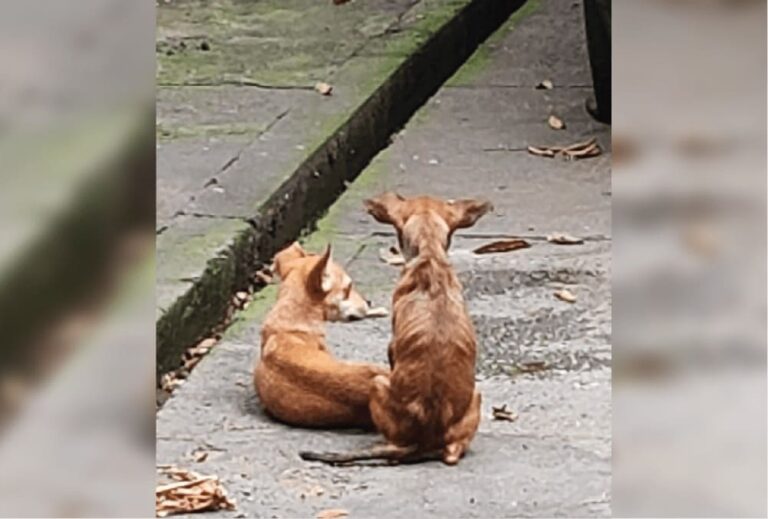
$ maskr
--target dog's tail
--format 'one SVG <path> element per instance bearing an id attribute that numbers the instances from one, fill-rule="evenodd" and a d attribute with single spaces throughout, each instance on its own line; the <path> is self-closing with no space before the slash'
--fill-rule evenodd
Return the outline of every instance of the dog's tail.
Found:
<path id="1" fill-rule="evenodd" d="M 306 461 L 317 461 L 330 464 L 344 464 L 358 461 L 379 460 L 408 461 L 419 451 L 417 446 L 412 446 L 402 447 L 390 444 L 357 451 L 343 452 L 322 452 L 302 451 L 299 453 L 300 457 Z"/>

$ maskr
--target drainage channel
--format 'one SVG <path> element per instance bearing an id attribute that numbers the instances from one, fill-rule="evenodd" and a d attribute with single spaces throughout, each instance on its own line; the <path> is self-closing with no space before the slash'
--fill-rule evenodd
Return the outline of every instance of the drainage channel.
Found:
<path id="1" fill-rule="evenodd" d="M 508 17 L 524 4 L 524 0 L 497 2 L 493 0 L 474 0 L 458 12 L 402 63 L 399 67 L 350 118 L 335 131 L 260 207 L 257 216 L 249 220 L 251 229 L 236 239 L 229 249 L 212 260 L 204 274 L 162 314 L 157 323 L 157 373 L 158 391 L 157 404 L 159 409 L 174 388 L 174 377 L 186 377 L 222 334 L 233 316 L 264 283 L 253 275 L 270 262 L 274 253 L 307 231 L 342 194 L 377 154 L 388 146 L 391 138 L 411 117 L 472 54 L 484 40 L 500 27 Z M 230 284 L 232 289 L 222 295 L 221 287 Z M 233 272 L 235 282 L 228 281 Z"/>

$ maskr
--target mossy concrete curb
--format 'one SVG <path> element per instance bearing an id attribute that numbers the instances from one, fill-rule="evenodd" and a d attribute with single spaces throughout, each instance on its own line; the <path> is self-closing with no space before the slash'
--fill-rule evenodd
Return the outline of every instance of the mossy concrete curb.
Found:
<path id="1" fill-rule="evenodd" d="M 204 272 L 189 285 L 180 285 L 174 300 L 160 315 L 157 322 L 157 375 L 178 367 L 183 350 L 209 333 L 225 316 L 234 292 L 246 286 L 253 270 L 268 262 L 277 250 L 298 237 L 304 228 L 321 216 L 378 152 L 387 146 L 391 134 L 404 125 L 413 114 L 464 62 L 484 39 L 494 32 L 514 11 L 524 4 L 524 0 L 465 0 L 456 2 L 449 16 L 435 16 L 429 35 L 403 57 L 399 65 L 336 129 L 329 129 L 327 136 L 302 163 L 260 206 L 247 225 L 235 220 L 226 232 L 232 233 L 225 245 L 208 262 Z"/>
<path id="2" fill-rule="evenodd" d="M 148 105 L 135 109 L 88 117 L 83 123 L 53 130 L 48 134 L 31 137 L 13 146 L 11 153 L 19 157 L 14 169 L 20 180 L 6 189 L 7 204 L 4 224 L 17 232 L 0 259 L 0 329 L 4 332 L 0 350 L 0 365 L 5 369 L 14 368 L 35 356 L 28 343 L 39 338 L 51 321 L 94 288 L 122 231 L 137 224 L 150 229 L 154 207 L 155 148 L 153 140 L 153 109 Z M 28 146 L 38 154 L 29 153 Z"/>

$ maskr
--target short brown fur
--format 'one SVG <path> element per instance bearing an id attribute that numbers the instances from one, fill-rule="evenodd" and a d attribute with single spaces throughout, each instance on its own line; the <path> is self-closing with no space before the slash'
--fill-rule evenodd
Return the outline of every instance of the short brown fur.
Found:
<path id="1" fill-rule="evenodd" d="M 350 320 L 364 317 L 369 305 L 354 288 L 348 275 L 330 259 L 330 246 L 324 255 L 312 255 L 305 252 L 297 242 L 275 255 L 274 269 L 282 279 L 276 303 L 264 320 L 261 335 L 262 344 L 261 357 L 254 371 L 254 383 L 264 409 L 273 417 L 288 424 L 307 427 L 373 427 L 368 404 L 373 378 L 377 375 L 387 376 L 389 372 L 386 368 L 370 364 L 346 362 L 337 359 L 328 351 L 325 341 L 325 320 Z"/>
<path id="2" fill-rule="evenodd" d="M 335 463 L 377 458 L 400 459 L 421 458 L 427 453 L 435 453 L 447 464 L 457 464 L 468 447 L 479 425 L 481 396 L 475 389 L 476 338 L 472 323 L 464 306 L 461 285 L 447 258 L 447 252 L 453 232 L 457 229 L 471 226 L 492 207 L 489 203 L 475 200 L 444 201 L 430 197 L 404 198 L 394 193 L 387 193 L 365 202 L 368 212 L 380 222 L 392 224 L 396 229 L 406 263 L 393 297 L 393 339 L 388 347 L 392 376 L 376 376 L 370 406 L 373 422 L 389 442 L 389 446 L 351 454 L 317 453 L 302 453 L 303 458 Z"/>

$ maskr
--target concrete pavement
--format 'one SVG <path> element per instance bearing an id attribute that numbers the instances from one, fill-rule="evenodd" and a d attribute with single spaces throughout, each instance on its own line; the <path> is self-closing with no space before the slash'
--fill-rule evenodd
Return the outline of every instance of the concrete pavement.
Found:
<path id="1" fill-rule="evenodd" d="M 176 0 L 159 4 L 157 45 L 158 115 L 157 314 L 158 374 L 177 367 L 183 350 L 211 333 L 224 319 L 234 294 L 251 284 L 250 274 L 285 244 L 295 239 L 307 223 L 319 217 L 406 120 L 523 1 L 467 0 L 379 0 L 336 5 L 307 0 L 244 2 L 215 1 L 202 3 Z M 324 96 L 313 89 L 317 81 L 333 85 L 332 95 Z"/>
<path id="2" fill-rule="evenodd" d="M 419 517 L 610 516 L 611 468 L 610 129 L 591 120 L 582 108 L 590 83 L 580 2 L 532 1 L 506 23 L 414 117 L 386 150 L 380 153 L 330 209 L 303 242 L 316 251 L 330 241 L 361 291 L 376 303 L 388 305 L 399 270 L 380 261 L 378 250 L 396 242 L 392 230 L 373 221 L 362 209 L 362 199 L 390 188 L 406 194 L 428 193 L 445 197 L 476 196 L 491 199 L 496 208 L 473 228 L 457 232 L 451 252 L 479 338 L 478 385 L 483 394 L 483 420 L 470 452 L 456 468 L 436 463 L 391 467 L 331 467 L 299 460 L 299 449 L 336 450 L 370 445 L 378 436 L 354 431 L 305 431 L 274 423 L 262 414 L 251 385 L 251 369 L 258 352 L 259 321 L 274 297 L 274 287 L 265 289 L 157 415 L 157 461 L 218 475 L 238 503 L 238 510 L 219 516 L 264 517 L 310 517 L 327 508 L 345 508 L 351 517 Z M 385 319 L 329 326 L 328 342 L 339 357 L 385 362 L 391 324 Z M 595 136 L 605 151 L 601 157 L 571 162 L 532 156 L 523 150 L 526 145 L 564 145 Z M 471 250 L 500 236 L 526 236 L 532 248 L 478 257 Z M 583 245 L 554 245 L 545 240 L 551 232 L 565 232 L 587 238 Z M 491 407 L 506 404 L 520 416 L 513 422 L 492 421 Z M 552 293 L 565 286 L 578 297 L 574 305 L 555 299 Z M 553 113 L 566 122 L 565 130 L 551 130 L 545 121 Z M 553 90 L 533 89 L 543 79 L 553 80 Z M 196 449 L 210 453 L 202 463 L 192 461 Z M 527 372 L 543 362 L 544 370 Z"/>

